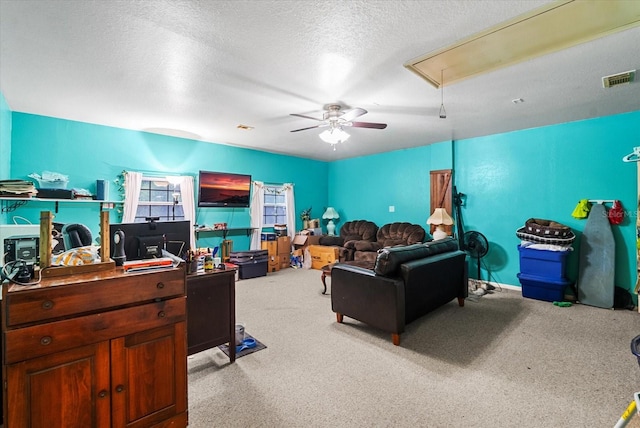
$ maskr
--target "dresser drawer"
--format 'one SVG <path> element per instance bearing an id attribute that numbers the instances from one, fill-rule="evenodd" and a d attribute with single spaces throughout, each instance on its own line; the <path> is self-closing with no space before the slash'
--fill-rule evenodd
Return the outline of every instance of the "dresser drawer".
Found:
<path id="1" fill-rule="evenodd" d="M 99 275 L 74 277 L 72 282 L 67 278 L 63 281 L 56 279 L 43 280 L 39 288 L 7 293 L 4 297 L 7 309 L 5 314 L 7 327 L 30 324 L 47 320 L 63 318 L 124 306 L 185 295 L 185 269 L 172 269 L 153 272 L 115 275 L 105 278 Z"/>
<path id="2" fill-rule="evenodd" d="M 5 364 L 10 364 L 29 359 L 115 338 L 180 322 L 186 320 L 186 296 L 167 300 L 68 319 L 13 329 L 5 330 Z"/>

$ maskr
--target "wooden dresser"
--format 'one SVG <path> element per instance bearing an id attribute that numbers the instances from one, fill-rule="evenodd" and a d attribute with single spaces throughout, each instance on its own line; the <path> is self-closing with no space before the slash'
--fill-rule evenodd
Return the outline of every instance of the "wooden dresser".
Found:
<path id="1" fill-rule="evenodd" d="M 125 274 L 117 270 L 43 279 L 39 285 L 23 286 L 6 283 L 2 286 L 2 302 L 3 378 L 6 383 L 4 398 L 4 427 L 82 428 L 95 427 L 185 427 L 187 423 L 187 387 L 186 280 L 184 269 L 179 268 L 152 272 Z"/>

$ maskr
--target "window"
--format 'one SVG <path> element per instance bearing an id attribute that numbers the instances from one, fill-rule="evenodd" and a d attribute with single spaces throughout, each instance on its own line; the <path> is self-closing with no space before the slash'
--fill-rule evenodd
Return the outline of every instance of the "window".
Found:
<path id="1" fill-rule="evenodd" d="M 135 218 L 134 222 L 146 222 L 148 217 L 159 217 L 159 221 L 185 220 L 179 184 L 173 184 L 165 178 L 146 177 L 142 177 L 141 189 Z"/>
<path id="2" fill-rule="evenodd" d="M 286 224 L 286 214 L 287 212 L 286 199 L 283 186 L 279 185 L 265 185 L 263 189 L 264 193 L 264 204 L 263 223 L 264 227 L 272 227 L 276 224 Z"/>

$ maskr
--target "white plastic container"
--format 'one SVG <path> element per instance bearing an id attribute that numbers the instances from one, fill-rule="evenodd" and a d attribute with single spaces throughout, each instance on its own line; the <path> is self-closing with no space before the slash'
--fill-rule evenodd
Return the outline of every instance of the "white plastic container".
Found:
<path id="1" fill-rule="evenodd" d="M 36 179 L 38 182 L 38 188 L 41 189 L 66 189 L 68 184 L 68 180 L 55 180 L 51 181 L 42 179 Z"/>
<path id="2" fill-rule="evenodd" d="M 243 323 L 237 323 L 235 326 L 235 340 L 236 346 L 241 345 L 243 342 L 245 338 L 245 327 Z"/>

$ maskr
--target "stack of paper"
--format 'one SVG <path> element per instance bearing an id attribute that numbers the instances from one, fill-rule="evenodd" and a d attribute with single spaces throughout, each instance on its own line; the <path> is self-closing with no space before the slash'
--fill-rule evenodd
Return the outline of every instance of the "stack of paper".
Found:
<path id="1" fill-rule="evenodd" d="M 0 196 L 5 197 L 27 197 L 27 198 L 35 196 L 37 193 L 34 183 L 32 181 L 18 180 L 0 180 Z"/>
<path id="2" fill-rule="evenodd" d="M 173 268 L 173 262 L 171 258 L 163 257 L 161 258 L 157 258 L 141 260 L 129 261 L 124 262 L 123 266 L 125 273 L 160 269 Z"/>

